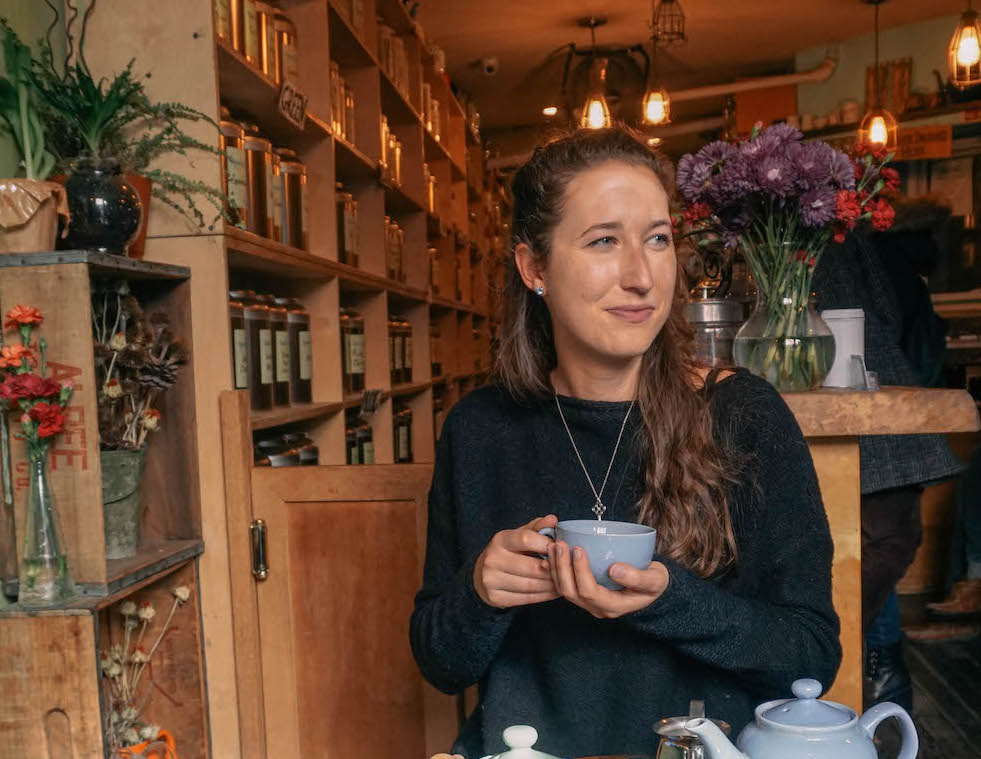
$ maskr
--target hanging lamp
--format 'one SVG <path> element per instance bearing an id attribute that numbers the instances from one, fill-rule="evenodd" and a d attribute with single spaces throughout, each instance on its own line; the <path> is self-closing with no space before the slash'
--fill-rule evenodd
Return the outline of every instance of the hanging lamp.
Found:
<path id="1" fill-rule="evenodd" d="M 607 59 L 596 56 L 596 42 L 595 29 L 607 23 L 605 18 L 590 17 L 581 21 L 580 25 L 589 27 L 591 34 L 593 57 L 591 64 L 589 93 L 584 104 L 580 118 L 580 127 L 595 129 L 610 127 L 612 123 L 611 111 L 605 95 L 606 89 L 606 81 Z"/>
<path id="2" fill-rule="evenodd" d="M 658 42 L 657 37 L 653 37 L 652 54 L 647 81 L 647 86 L 642 102 L 642 111 L 641 116 L 644 123 L 654 126 L 662 126 L 670 123 L 670 99 L 666 90 L 658 84 L 656 61 Z M 655 31 L 654 25 L 652 20 L 652 26 Z"/>
<path id="3" fill-rule="evenodd" d="M 873 5 L 875 14 L 874 49 L 874 93 L 872 106 L 863 119 L 860 125 L 858 135 L 859 142 L 867 142 L 874 145 L 883 146 L 889 151 L 896 150 L 898 125 L 894 116 L 886 109 L 881 106 L 880 99 L 879 40 L 879 6 L 886 0 L 862 0 L 866 3 Z"/>
<path id="4" fill-rule="evenodd" d="M 951 40 L 948 52 L 948 67 L 952 83 L 961 90 L 981 83 L 981 27 L 978 15 L 973 9 L 969 0 L 968 7 L 964 12 Z"/>
<path id="5" fill-rule="evenodd" d="M 678 0 L 662 0 L 658 3 L 654 0 L 655 4 L 652 15 L 653 36 L 655 40 L 665 46 L 686 41 L 685 24 L 686 20 L 685 15 Z"/>

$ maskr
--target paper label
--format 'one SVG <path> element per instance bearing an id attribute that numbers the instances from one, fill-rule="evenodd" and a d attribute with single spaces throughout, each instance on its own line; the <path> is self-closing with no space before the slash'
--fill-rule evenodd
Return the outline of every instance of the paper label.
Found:
<path id="1" fill-rule="evenodd" d="M 398 443 L 399 450 L 398 457 L 399 459 L 405 461 L 409 456 L 409 429 L 408 425 L 404 424 L 399 426 Z"/>
<path id="2" fill-rule="evenodd" d="M 283 44 L 282 52 L 284 63 L 283 70 L 285 79 L 294 83 L 298 83 L 298 75 L 297 54 L 295 44 Z"/>
<path id="3" fill-rule="evenodd" d="M 265 188 L 266 204 L 265 204 L 267 216 L 270 220 L 272 226 L 278 225 L 278 220 L 275 214 L 274 187 L 274 176 L 272 163 L 266 155 L 265 170 L 265 178 L 266 176 Z"/>
<path id="4" fill-rule="evenodd" d="M 267 62 L 267 69 L 266 73 L 269 78 L 276 79 L 276 35 L 273 17 L 268 17 L 265 30 L 265 46 Z"/>
<path id="5" fill-rule="evenodd" d="M 218 37 L 227 40 L 231 40 L 230 25 L 230 13 L 229 0 L 214 0 L 214 16 L 215 30 Z"/>
<path id="6" fill-rule="evenodd" d="M 272 383 L 274 374 L 274 358 L 272 344 L 272 337 L 271 330 L 262 328 L 259 332 L 260 362 L 260 382 L 264 385 Z"/>
<path id="7" fill-rule="evenodd" d="M 243 4 L 244 8 L 244 44 L 246 57 L 256 63 L 259 63 L 259 26 L 257 9 L 254 0 L 244 0 Z"/>
<path id="8" fill-rule="evenodd" d="M 246 177 L 245 154 L 243 149 L 237 146 L 226 146 L 226 159 L 227 181 L 230 206 L 237 209 L 243 209 L 247 206 L 246 195 L 247 186 Z"/>
<path id="9" fill-rule="evenodd" d="M 390 349 L 392 366 L 397 372 L 403 368 L 403 360 L 401 348 L 401 339 L 396 335 L 390 335 Z"/>
<path id="10" fill-rule="evenodd" d="M 301 331 L 298 336 L 299 352 L 299 372 L 301 380 L 310 380 L 312 377 L 312 349 L 311 336 L 309 331 Z"/>
<path id="11" fill-rule="evenodd" d="M 272 191 L 273 207 L 273 220 L 274 226 L 279 226 L 280 231 L 279 240 L 281 243 L 283 236 L 283 230 L 286 223 L 283 218 L 283 179 L 281 174 L 273 177 L 273 187 Z"/>
<path id="12" fill-rule="evenodd" d="M 356 465 L 360 464 L 359 449 L 357 443 L 356 443 L 348 448 L 348 465 Z"/>
<path id="13" fill-rule="evenodd" d="M 233 329 L 233 361 L 234 383 L 235 389 L 243 389 L 248 387 L 248 368 L 247 337 L 245 329 Z"/>
<path id="14" fill-rule="evenodd" d="M 278 108 L 281 115 L 296 126 L 301 132 L 305 127 L 307 111 L 307 98 L 292 81 L 284 81 L 281 86 L 278 102 Z"/>
<path id="15" fill-rule="evenodd" d="M 374 446 L 372 441 L 366 441 L 362 444 L 363 460 L 363 464 L 374 464 L 375 462 Z"/>
<path id="16" fill-rule="evenodd" d="M 412 350 L 412 337 L 407 335 L 404 339 L 404 348 L 405 352 L 404 363 L 405 368 L 411 369 L 413 365 Z"/>
<path id="17" fill-rule="evenodd" d="M 288 382 L 290 379 L 290 354 L 289 335 L 287 330 L 277 330 L 275 336 L 275 356 L 276 382 Z"/>
<path id="18" fill-rule="evenodd" d="M 350 374 L 364 374 L 365 370 L 364 341 L 364 334 L 351 334 L 349 337 L 349 346 Z"/>

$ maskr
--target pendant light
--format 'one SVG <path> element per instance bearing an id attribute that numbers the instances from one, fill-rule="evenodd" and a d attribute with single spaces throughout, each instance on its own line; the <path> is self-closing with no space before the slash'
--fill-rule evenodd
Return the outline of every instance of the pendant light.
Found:
<path id="1" fill-rule="evenodd" d="M 656 66 L 657 44 L 656 36 L 653 40 L 653 48 L 646 91 L 642 101 L 642 121 L 648 125 L 657 126 L 665 125 L 670 123 L 670 98 L 665 89 L 657 85 L 657 70 Z"/>
<path id="2" fill-rule="evenodd" d="M 860 124 L 858 138 L 860 142 L 866 142 L 876 145 L 883 146 L 889 151 L 896 150 L 898 125 L 894 116 L 880 104 L 879 57 L 879 6 L 886 0 L 862 0 L 874 6 L 875 14 L 874 53 L 874 91 L 872 108 L 868 111 Z"/>
<path id="3" fill-rule="evenodd" d="M 977 13 L 973 9 L 969 0 L 968 7 L 964 12 L 951 40 L 948 52 L 948 67 L 952 83 L 961 90 L 981 83 L 981 27 Z"/>
<path id="4" fill-rule="evenodd" d="M 658 4 L 657 0 L 652 0 L 655 5 L 652 12 L 653 30 L 654 39 L 664 45 L 670 45 L 676 43 L 682 43 L 686 41 L 685 22 L 685 16 L 678 0 L 662 0 Z"/>
<path id="5" fill-rule="evenodd" d="M 589 93 L 583 107 L 580 119 L 580 127 L 595 129 L 610 127 L 612 123 L 612 118 L 609 106 L 605 96 L 607 62 L 605 58 L 596 56 L 596 48 L 595 29 L 605 24 L 607 19 L 591 17 L 583 20 L 579 23 L 589 28 L 591 33 L 593 56 L 591 64 Z"/>

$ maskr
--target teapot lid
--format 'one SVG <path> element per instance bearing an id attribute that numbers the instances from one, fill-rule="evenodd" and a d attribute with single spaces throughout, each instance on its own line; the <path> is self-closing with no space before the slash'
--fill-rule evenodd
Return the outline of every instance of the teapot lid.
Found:
<path id="1" fill-rule="evenodd" d="M 534 727 L 527 725 L 516 725 L 507 728 L 503 731 L 502 738 L 509 750 L 485 759 L 559 759 L 558 757 L 535 750 L 532 747 L 538 739 L 538 733 Z"/>
<path id="2" fill-rule="evenodd" d="M 817 700 L 822 692 L 822 685 L 814 679 L 799 679 L 792 684 L 792 692 L 796 698 L 780 702 L 762 714 L 767 720 L 781 725 L 801 727 L 833 727 L 848 723 L 852 718 L 850 714 L 828 702 Z"/>

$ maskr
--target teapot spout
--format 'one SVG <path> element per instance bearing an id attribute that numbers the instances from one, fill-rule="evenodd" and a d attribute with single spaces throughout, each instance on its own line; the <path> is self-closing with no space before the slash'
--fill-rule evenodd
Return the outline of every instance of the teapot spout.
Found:
<path id="1" fill-rule="evenodd" d="M 698 736 L 706 747 L 708 756 L 712 759 L 750 759 L 747 755 L 739 751 L 728 739 L 719 727 L 714 724 L 711 720 L 703 718 L 695 718 L 684 724 L 685 729 Z"/>

